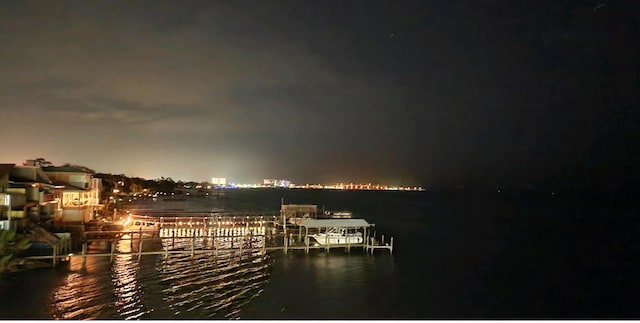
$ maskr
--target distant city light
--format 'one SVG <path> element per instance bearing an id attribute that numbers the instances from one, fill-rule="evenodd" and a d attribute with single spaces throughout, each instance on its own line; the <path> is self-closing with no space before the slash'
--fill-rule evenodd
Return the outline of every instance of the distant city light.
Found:
<path id="1" fill-rule="evenodd" d="M 226 186 L 227 184 L 227 180 L 226 178 L 212 177 L 212 182 L 210 183 L 216 186 Z"/>

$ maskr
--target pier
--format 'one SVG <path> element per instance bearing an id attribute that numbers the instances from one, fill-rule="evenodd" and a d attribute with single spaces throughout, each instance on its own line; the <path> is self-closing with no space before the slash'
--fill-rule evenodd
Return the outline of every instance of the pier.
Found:
<path id="1" fill-rule="evenodd" d="M 59 248 L 54 246 L 52 256 L 29 256 L 25 259 L 50 259 L 54 266 L 60 261 L 67 261 L 75 257 L 85 258 L 90 257 L 109 257 L 111 261 L 118 256 L 127 256 L 136 257 L 139 261 L 143 255 L 161 255 L 166 259 L 173 255 L 215 254 L 233 252 L 241 254 L 258 252 L 263 253 L 278 251 L 286 254 L 290 252 L 304 252 L 309 253 L 313 250 L 320 250 L 327 253 L 338 248 L 350 253 L 352 249 L 362 249 L 364 253 L 373 254 L 377 250 L 387 250 L 392 255 L 394 244 L 392 236 L 386 244 L 383 235 L 379 238 L 374 229 L 376 224 L 370 224 L 362 219 L 336 220 L 323 220 L 307 219 L 298 225 L 288 224 L 277 216 L 253 215 L 197 216 L 179 216 L 165 217 L 137 216 L 133 215 L 130 220 L 136 223 L 136 230 L 126 229 L 115 231 L 86 231 L 81 239 L 82 249 L 78 252 L 70 252 L 69 247 Z M 315 240 L 313 234 L 327 232 L 329 228 L 336 228 L 351 232 L 361 238 L 361 242 L 354 243 L 348 239 L 338 240 L 334 244 Z M 100 245 L 103 252 L 89 252 L 89 245 Z"/>

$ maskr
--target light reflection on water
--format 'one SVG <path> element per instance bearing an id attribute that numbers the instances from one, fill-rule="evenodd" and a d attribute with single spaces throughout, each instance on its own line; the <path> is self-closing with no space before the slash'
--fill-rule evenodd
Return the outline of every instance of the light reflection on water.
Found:
<path id="1" fill-rule="evenodd" d="M 52 317 L 56 319 L 94 319 L 107 318 L 130 319 L 179 318 L 237 318 L 240 308 L 259 295 L 269 279 L 270 257 L 261 254 L 257 251 L 245 251 L 241 254 L 237 252 L 221 252 L 216 256 L 212 254 L 196 254 L 193 259 L 188 255 L 171 255 L 167 260 L 160 255 L 145 255 L 139 261 L 136 255 L 119 255 L 114 257 L 113 263 L 109 263 L 109 257 L 87 257 L 84 261 L 80 258 L 74 257 L 69 264 L 70 271 L 63 283 L 56 288 L 51 294 Z M 132 249 L 129 241 L 121 240 L 117 245 L 117 250 L 123 252 L 138 251 L 135 242 Z M 102 246 L 103 250 L 109 250 L 108 246 Z"/>

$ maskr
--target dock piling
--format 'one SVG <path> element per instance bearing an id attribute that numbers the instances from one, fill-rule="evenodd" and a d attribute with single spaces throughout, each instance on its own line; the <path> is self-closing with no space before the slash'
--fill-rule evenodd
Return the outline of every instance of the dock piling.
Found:
<path id="1" fill-rule="evenodd" d="M 52 251 L 53 252 L 52 263 L 52 264 L 54 268 L 57 264 L 57 257 L 58 245 L 56 242 L 53 246 Z"/>
<path id="2" fill-rule="evenodd" d="M 140 238 L 139 246 L 138 255 L 138 262 L 141 258 L 142 250 L 143 243 L 143 240 L 144 239 Z"/>
<path id="3" fill-rule="evenodd" d="M 110 258 L 110 262 L 113 262 L 114 257 L 114 253 L 116 245 L 115 241 L 112 241 L 111 244 Z"/>
<path id="4" fill-rule="evenodd" d="M 87 244 L 85 241 L 82 246 L 82 267 L 84 267 L 86 263 Z"/>
<path id="5" fill-rule="evenodd" d="M 195 242 L 195 232 L 194 232 L 191 242 L 191 257 L 193 260 L 194 256 Z"/>

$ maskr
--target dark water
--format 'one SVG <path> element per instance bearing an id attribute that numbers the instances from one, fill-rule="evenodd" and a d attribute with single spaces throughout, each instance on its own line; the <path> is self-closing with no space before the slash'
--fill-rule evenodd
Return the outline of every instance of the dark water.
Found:
<path id="1" fill-rule="evenodd" d="M 11 275 L 0 279 L 0 316 L 4 318 L 61 318 L 65 319 L 114 318 L 147 319 L 170 318 L 388 318 L 638 318 L 640 313 L 639 279 L 640 257 L 638 212 L 636 207 L 588 199 L 577 200 L 556 196 L 530 198 L 510 197 L 493 193 L 471 194 L 440 194 L 425 192 L 352 192 L 285 190 L 243 190 L 228 193 L 229 199 L 189 201 L 190 207 L 277 211 L 282 196 L 286 203 L 317 203 L 333 210 L 347 209 L 375 224 L 379 235 L 394 236 L 394 255 L 382 250 L 371 256 L 357 250 L 348 254 L 342 251 L 281 254 L 277 251 L 264 256 L 257 254 L 182 257 L 143 256 L 141 261 L 120 256 L 110 265 L 106 259 L 89 259 L 84 269 L 78 260 L 56 269 L 35 270 Z"/>

